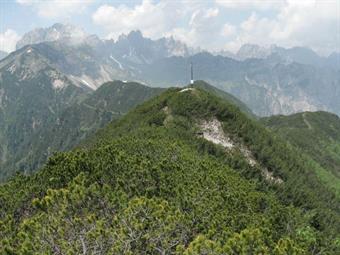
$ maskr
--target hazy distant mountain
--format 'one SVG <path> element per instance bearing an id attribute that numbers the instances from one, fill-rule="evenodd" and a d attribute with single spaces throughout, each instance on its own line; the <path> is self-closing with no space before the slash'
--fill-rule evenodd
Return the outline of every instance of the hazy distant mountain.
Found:
<path id="1" fill-rule="evenodd" d="M 155 84 L 159 86 L 169 84 L 179 84 L 188 83 L 189 79 L 189 65 L 192 60 L 194 64 L 195 79 L 199 79 L 208 81 L 218 87 L 236 96 L 248 105 L 257 115 L 264 116 L 275 114 L 288 114 L 301 111 L 329 110 L 340 114 L 340 103 L 337 99 L 340 95 L 339 87 L 340 75 L 337 71 L 330 69 L 300 64 L 295 62 L 289 63 L 283 63 L 275 58 L 263 59 L 251 59 L 243 61 L 238 61 L 233 59 L 220 56 L 214 56 L 208 53 L 200 53 L 189 58 L 177 57 L 173 57 L 157 61 L 150 65 L 145 65 L 140 67 L 147 82 Z"/>
<path id="2" fill-rule="evenodd" d="M 152 40 L 144 37 L 140 31 L 133 31 L 126 35 L 121 35 L 116 42 L 112 43 L 112 53 L 116 57 L 124 59 L 128 61 L 133 62 L 139 64 L 146 63 L 150 63 L 156 59 L 174 56 L 190 56 L 190 49 L 186 45 L 181 42 L 174 40 L 172 37 L 168 38 L 162 38 L 158 40 Z"/>
<path id="3" fill-rule="evenodd" d="M 315 52 L 311 49 L 306 47 L 297 47 L 287 48 L 279 47 L 275 45 L 271 45 L 270 47 L 265 47 L 253 44 L 244 44 L 235 55 L 230 55 L 228 56 L 238 60 L 243 60 L 255 58 L 258 59 L 274 58 L 281 59 L 281 61 L 286 63 L 290 63 L 294 62 L 302 64 L 311 65 L 318 67 L 324 67 L 336 69 L 340 69 L 340 58 L 338 53 L 333 53 L 328 57 L 324 57 L 320 56 Z"/>
<path id="4" fill-rule="evenodd" d="M 230 58 L 237 59 L 237 58 L 236 54 L 230 51 L 226 50 L 223 50 L 219 51 L 215 51 L 210 53 L 217 56 L 229 57 Z"/>
<path id="5" fill-rule="evenodd" d="M 109 40 L 102 40 L 94 35 L 87 35 L 82 30 L 70 25 L 56 24 L 49 28 L 44 28 L 36 29 L 24 35 L 22 40 L 17 43 L 17 49 L 27 44 L 34 44 L 33 48 L 35 49 L 48 60 L 48 63 L 63 73 L 71 80 L 80 86 L 86 86 L 92 89 L 95 89 L 105 82 L 116 79 L 127 80 L 137 80 L 137 75 L 140 71 L 136 69 L 138 65 L 150 64 L 157 60 L 173 56 L 188 56 L 192 54 L 193 50 L 189 48 L 183 43 L 175 40 L 171 37 L 157 40 L 153 40 L 143 37 L 140 31 L 133 31 L 126 35 L 121 35 L 117 41 Z"/>
<path id="6" fill-rule="evenodd" d="M 94 35 L 88 35 L 81 29 L 75 26 L 68 24 L 66 25 L 57 23 L 52 26 L 47 28 L 39 28 L 25 34 L 21 40 L 17 44 L 17 49 L 30 44 L 36 44 L 46 42 L 63 41 L 63 43 L 72 44 L 86 44 L 96 48 L 100 46 L 100 50 L 107 53 L 110 51 L 117 57 L 127 58 L 131 61 L 136 61 L 137 63 L 141 63 L 151 61 L 160 58 L 174 56 L 187 56 L 193 53 L 193 49 L 191 49 L 181 42 L 176 40 L 172 37 L 162 38 L 158 40 L 152 40 L 144 37 L 140 31 L 132 31 L 126 35 L 124 34 L 119 37 L 117 41 L 109 40 L 102 40 Z"/>
<path id="7" fill-rule="evenodd" d="M 54 41 L 61 40 L 71 40 L 71 38 L 73 42 L 78 42 L 83 40 L 87 35 L 83 30 L 75 26 L 68 24 L 63 24 L 57 23 L 52 26 L 47 28 L 38 28 L 31 31 L 25 34 L 22 39 L 17 42 L 16 47 L 18 50 L 24 46 L 32 44 L 37 44 L 37 43 Z"/>
<path id="8" fill-rule="evenodd" d="M 326 61 L 328 66 L 331 66 L 336 68 L 336 70 L 340 70 L 340 53 L 335 53 L 335 52 L 333 53 L 328 57 Z"/>
<path id="9" fill-rule="evenodd" d="M 238 51 L 235 56 L 235 58 L 239 60 L 243 60 L 253 58 L 257 58 L 262 59 L 266 58 L 272 53 L 271 48 L 267 48 L 259 46 L 260 45 L 250 44 L 243 44 Z"/>
<path id="10" fill-rule="evenodd" d="M 287 60 L 290 60 L 299 63 L 303 64 L 307 64 L 317 66 L 323 66 L 325 58 L 321 57 L 317 54 L 311 49 L 303 47 L 295 47 L 287 49 L 280 47 L 276 47 L 272 49 L 272 54 L 278 54 L 283 58 Z"/>
<path id="11" fill-rule="evenodd" d="M 57 41 L 53 42 L 47 42 L 29 46 L 39 53 L 52 66 L 64 74 L 78 86 L 84 86 L 94 90 L 98 88 L 103 83 L 111 80 L 124 78 L 128 76 L 128 71 L 123 70 L 111 59 L 106 55 L 101 53 L 97 48 L 85 43 L 77 45 L 66 45 L 61 41 Z M 102 47 L 98 46 L 99 50 Z"/>
<path id="12" fill-rule="evenodd" d="M 8 55 L 8 53 L 0 50 L 0 60 L 4 58 Z"/>

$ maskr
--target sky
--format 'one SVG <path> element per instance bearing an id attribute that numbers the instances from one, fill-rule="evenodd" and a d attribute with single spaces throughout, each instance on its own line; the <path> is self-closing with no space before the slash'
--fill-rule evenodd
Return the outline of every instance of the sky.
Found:
<path id="1" fill-rule="evenodd" d="M 190 46 L 214 51 L 225 50 L 235 52 L 245 43 L 257 44 L 268 47 L 273 44 L 285 47 L 292 47 L 297 46 L 310 47 L 321 55 L 327 55 L 335 51 L 340 52 L 340 0 L 130 0 L 126 1 L 116 0 L 0 0 L 0 50 L 8 52 L 15 50 L 15 45 L 22 35 L 29 31 L 38 27 L 48 27 L 57 22 L 73 24 L 82 28 L 90 34 L 96 34 L 102 38 L 111 38 L 116 39 L 122 33 L 128 33 L 132 30 L 140 30 L 144 36 L 156 39 L 166 36 L 171 36 L 186 43 Z"/>

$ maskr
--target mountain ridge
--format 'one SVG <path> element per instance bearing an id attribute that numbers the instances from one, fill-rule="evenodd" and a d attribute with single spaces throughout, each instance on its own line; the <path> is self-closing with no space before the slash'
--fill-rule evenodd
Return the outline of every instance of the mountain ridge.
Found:
<path id="1" fill-rule="evenodd" d="M 40 168 L 55 151 L 62 151 L 70 149 L 77 145 L 80 141 L 102 127 L 109 122 L 120 117 L 124 114 L 131 108 L 147 99 L 160 93 L 163 89 L 151 88 L 136 83 L 130 82 L 113 81 L 105 84 L 97 90 L 93 92 L 86 92 L 74 86 L 72 87 L 78 91 L 71 101 L 67 103 L 68 99 L 61 94 L 60 96 L 63 106 L 57 109 L 51 104 L 51 100 L 40 98 L 39 94 L 43 93 L 49 93 L 47 89 L 44 89 L 38 94 L 33 97 L 29 94 L 25 97 L 16 95 L 17 99 L 12 106 L 5 108 L 0 108 L 0 121 L 1 125 L 0 138 L 1 142 L 0 151 L 0 180 L 2 181 L 9 178 L 16 172 L 30 173 Z M 68 88 L 60 88 L 57 90 L 52 89 L 58 94 L 62 93 Z M 10 90 L 5 88 L 3 96 L 0 94 L 0 99 L 9 94 Z M 18 103 L 22 108 L 16 111 Z M 6 104 L 0 100 L 0 106 Z M 36 103 L 32 105 L 32 97 Z M 45 114 L 40 116 L 41 111 Z M 43 112 L 40 108 L 46 109 Z M 43 99 L 45 103 L 40 103 Z M 29 115 L 24 113 L 29 111 Z M 6 116 L 11 116 L 11 120 Z M 2 87 L 0 82 L 0 91 Z M 38 109 L 34 111 L 31 109 Z M 32 86 L 36 87 L 33 83 Z"/>
<path id="2" fill-rule="evenodd" d="M 55 155 L 42 170 L 30 177 L 18 176 L 0 188 L 0 211 L 2 244 L 7 251 L 30 251 L 34 253 L 52 253 L 55 242 L 61 251 L 82 251 L 82 242 L 89 251 L 96 250 L 102 253 L 123 252 L 157 254 L 161 251 L 180 254 L 198 254 L 207 250 L 214 254 L 241 254 L 245 251 L 250 254 L 304 254 L 314 252 L 325 252 L 336 254 L 339 250 L 336 239 L 339 232 L 339 203 L 320 182 L 305 158 L 299 158 L 294 149 L 243 113 L 233 104 L 199 88 L 171 88 L 132 110 L 120 120 L 107 126 L 93 142 L 81 149 Z M 200 129 L 200 120 L 213 120 L 220 122 L 223 133 L 236 146 L 231 149 L 211 142 L 204 137 L 204 130 Z M 283 183 L 276 183 L 265 177 L 261 171 L 265 167 L 276 177 L 280 177 Z M 247 153 L 241 150 L 241 144 L 248 148 L 257 163 L 253 165 L 246 157 Z M 80 243 L 74 228 L 86 234 Z M 56 235 L 54 229 L 60 230 Z M 100 241 L 101 247 L 95 244 Z"/>

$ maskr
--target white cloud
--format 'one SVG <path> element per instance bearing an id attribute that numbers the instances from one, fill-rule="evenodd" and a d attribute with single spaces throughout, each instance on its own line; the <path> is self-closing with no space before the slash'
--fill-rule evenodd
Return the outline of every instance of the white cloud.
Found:
<path id="1" fill-rule="evenodd" d="M 219 14 L 219 10 L 216 8 L 211 8 L 207 9 L 203 8 L 199 8 L 192 13 L 188 26 L 183 28 L 174 28 L 172 32 L 175 38 L 177 38 L 193 46 L 198 47 L 213 49 L 219 48 L 219 40 L 220 32 L 218 28 L 222 26 L 217 18 Z"/>
<path id="2" fill-rule="evenodd" d="M 36 10 L 39 16 L 47 18 L 62 18 L 69 17 L 74 14 L 79 14 L 83 12 L 87 7 L 96 0 L 17 0 L 18 3 L 23 5 L 30 6 Z"/>
<path id="3" fill-rule="evenodd" d="M 141 30 L 145 36 L 155 39 L 164 36 L 172 36 L 185 42 L 191 46 L 209 49 L 220 49 L 237 50 L 243 43 L 254 43 L 262 45 L 276 44 L 288 47 L 295 46 L 308 46 L 322 53 L 338 49 L 339 39 L 335 37 L 339 35 L 340 1 L 335 0 L 235 0 L 195 1 L 179 0 L 164 0 L 160 1 L 150 0 L 144 0 L 135 5 L 119 4 L 102 5 L 93 13 L 92 18 L 95 24 L 104 28 L 110 38 L 116 38 L 123 33 L 128 33 L 132 30 Z M 234 15 L 229 15 L 231 11 Z M 244 16 L 248 17 L 240 20 Z M 234 13 L 237 8 L 237 14 Z"/>
<path id="4" fill-rule="evenodd" d="M 8 52 L 8 53 L 13 51 L 15 48 L 17 42 L 20 38 L 20 37 L 14 30 L 8 29 L 3 33 L 0 33 L 0 50 L 3 51 Z"/>
<path id="5" fill-rule="evenodd" d="M 209 8 L 204 14 L 205 18 L 215 17 L 218 16 L 219 12 L 219 9 L 217 8 Z"/>
<path id="6" fill-rule="evenodd" d="M 221 35 L 225 37 L 230 37 L 235 35 L 237 30 L 236 31 L 236 27 L 230 24 L 226 23 L 226 25 L 225 23 L 221 31 Z"/>
<path id="7" fill-rule="evenodd" d="M 218 30 L 211 28 L 217 26 L 223 26 L 215 22 L 220 13 L 219 9 L 215 6 L 211 6 L 211 3 L 198 1 L 189 3 L 184 0 L 165 0 L 158 2 L 150 0 L 143 0 L 141 3 L 134 6 L 121 5 L 117 6 L 109 5 L 101 5 L 92 16 L 94 23 L 105 28 L 108 33 L 110 38 L 117 38 L 120 34 L 129 32 L 132 30 L 141 30 L 145 36 L 156 39 L 165 36 L 172 36 L 185 42 L 192 46 L 212 47 L 216 42 L 206 35 L 217 36 Z"/>
<path id="8" fill-rule="evenodd" d="M 216 0 L 217 4 L 226 8 L 233 9 L 248 9 L 255 10 L 253 9 L 259 10 L 278 9 L 282 7 L 286 1 L 284 0 Z"/>
<path id="9" fill-rule="evenodd" d="M 329 54 L 331 51 L 338 50 L 340 44 L 338 34 L 339 36 L 340 3 L 334 0 L 326 1 L 321 1 L 299 0 L 300 1 L 287 0 L 286 4 L 278 12 L 274 18 L 269 18 L 261 16 L 254 12 L 244 21 L 239 25 L 239 29 L 235 39 L 226 43 L 226 47 L 230 50 L 234 50 L 245 43 L 254 43 L 263 45 L 276 44 L 287 47 L 300 46 L 307 46 L 312 48 L 322 54 Z"/>
<path id="10" fill-rule="evenodd" d="M 92 16 L 92 18 L 95 24 L 102 26 L 109 32 L 111 38 L 115 38 L 121 34 L 131 32 L 129 31 L 139 29 L 147 36 L 152 38 L 161 37 L 172 25 L 176 23 L 175 17 L 181 14 L 179 10 L 173 9 L 174 5 L 172 5 L 170 1 L 163 1 L 158 3 L 154 3 L 149 0 L 143 0 L 142 3 L 133 7 L 129 7 L 125 5 L 121 5 L 117 7 L 109 5 L 101 5 Z"/>

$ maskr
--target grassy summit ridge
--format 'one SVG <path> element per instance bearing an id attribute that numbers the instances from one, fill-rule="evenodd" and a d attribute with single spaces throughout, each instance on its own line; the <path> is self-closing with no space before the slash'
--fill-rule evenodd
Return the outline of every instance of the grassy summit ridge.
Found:
<path id="1" fill-rule="evenodd" d="M 321 252 L 325 254 L 336 254 L 339 250 L 339 202 L 325 186 L 321 183 L 305 158 L 300 158 L 294 149 L 268 131 L 263 126 L 240 111 L 235 105 L 198 88 L 188 89 L 171 89 L 135 108 L 120 120 L 109 125 L 85 143 L 81 149 L 58 154 L 51 158 L 45 167 L 30 177 L 18 176 L 0 188 L 0 251 L 15 254 L 97 253 L 102 254 L 316 254 Z M 215 118 L 235 146 L 231 150 L 212 143 L 203 138 L 199 122 Z M 275 177 L 284 180 L 280 184 L 269 181 L 260 171 L 265 168 Z M 250 164 L 242 150 L 243 146 L 249 150 L 258 164 Z"/>

